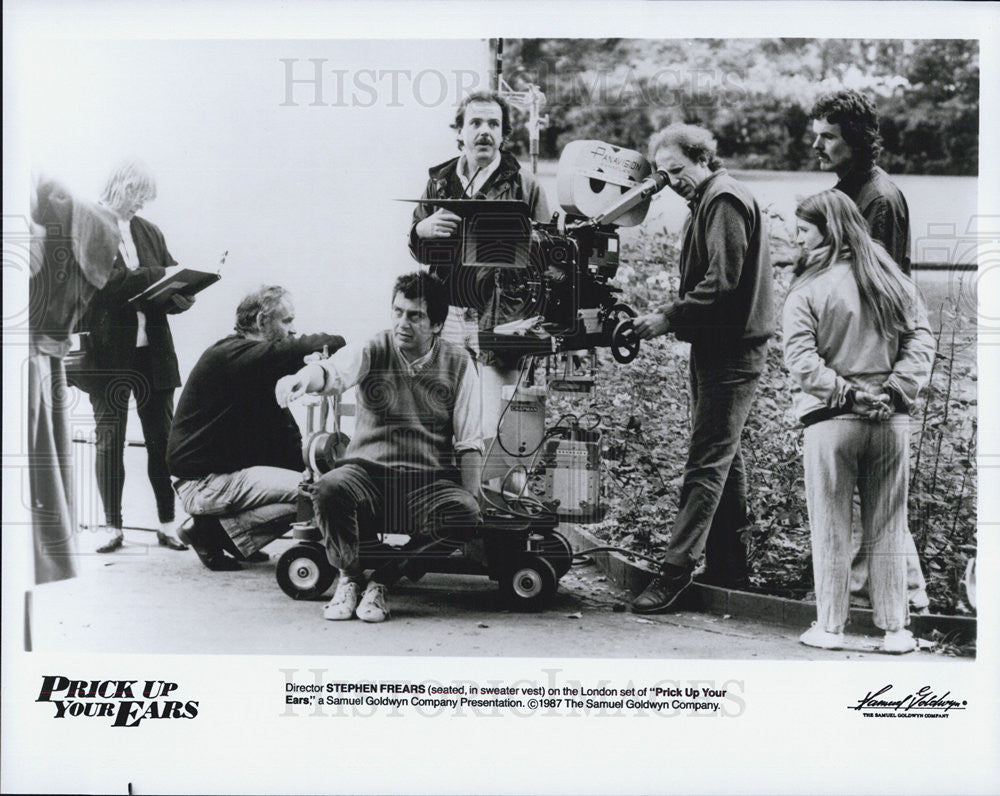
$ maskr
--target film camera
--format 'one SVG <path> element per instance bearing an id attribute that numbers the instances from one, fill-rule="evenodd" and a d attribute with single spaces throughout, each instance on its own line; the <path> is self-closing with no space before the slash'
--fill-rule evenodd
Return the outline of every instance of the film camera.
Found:
<path id="1" fill-rule="evenodd" d="M 484 293 L 494 287 L 519 306 L 520 319 L 480 333 L 480 348 L 536 356 L 608 346 L 616 360 L 625 364 L 636 357 L 640 343 L 631 326 L 635 311 L 615 298 L 619 289 L 610 284 L 619 266 L 618 227 L 637 225 L 645 219 L 651 196 L 669 184 L 666 172 L 655 171 L 641 153 L 594 140 L 582 140 L 566 145 L 557 168 L 558 201 L 565 214 L 542 224 L 531 220 L 525 202 L 458 199 L 418 200 L 435 208 L 445 207 L 463 218 L 455 240 L 422 242 L 417 251 L 418 259 L 450 280 L 453 305 L 481 308 Z M 514 274 L 497 269 L 517 269 Z"/>

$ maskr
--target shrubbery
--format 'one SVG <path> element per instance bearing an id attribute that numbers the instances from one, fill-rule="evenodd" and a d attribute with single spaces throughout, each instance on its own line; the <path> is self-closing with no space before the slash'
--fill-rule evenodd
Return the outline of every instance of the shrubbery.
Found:
<path id="1" fill-rule="evenodd" d="M 594 138 L 643 151 L 653 130 L 676 121 L 705 125 L 717 135 L 720 155 L 734 168 L 793 170 L 815 170 L 809 112 L 817 95 L 846 85 L 871 94 L 879 110 L 885 150 L 881 162 L 890 173 L 976 175 L 978 171 L 979 105 L 979 53 L 977 41 L 953 40 L 735 39 L 644 40 L 640 39 L 507 39 L 503 74 L 513 88 L 537 84 L 546 95 L 549 126 L 541 131 L 541 157 L 556 158 L 567 141 Z M 515 126 L 514 144 L 527 152 L 527 132 L 521 124 Z"/>

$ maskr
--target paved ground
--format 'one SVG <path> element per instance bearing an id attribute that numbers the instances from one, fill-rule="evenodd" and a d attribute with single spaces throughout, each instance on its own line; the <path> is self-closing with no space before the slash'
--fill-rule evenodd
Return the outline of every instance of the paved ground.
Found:
<path id="1" fill-rule="evenodd" d="M 403 581 L 390 595 L 393 618 L 383 625 L 323 621 L 320 602 L 291 601 L 276 585 L 276 559 L 292 542 L 280 539 L 267 548 L 272 560 L 234 573 L 212 573 L 201 566 L 193 551 L 175 552 L 156 546 L 153 532 L 126 530 L 126 547 L 111 556 L 92 553 L 108 537 L 93 531 L 80 532 L 80 577 L 35 588 L 32 595 L 32 646 L 40 651 L 247 654 L 307 654 L 718 659 L 886 659 L 874 650 L 875 639 L 856 638 L 855 649 L 831 652 L 807 648 L 797 642 L 798 629 L 690 612 L 641 618 L 621 610 L 626 598 L 591 565 L 575 566 L 563 579 L 551 609 L 538 615 L 504 611 L 496 584 L 484 577 L 428 574 L 417 585 Z M 125 518 L 127 524 L 150 525 L 154 520 L 152 495 L 144 477 L 145 450 L 131 447 L 126 452 Z M 79 446 L 77 483 L 88 483 L 90 446 Z M 79 500 L 81 517 L 93 521 L 94 496 L 84 491 Z M 901 661 L 928 660 L 926 652 L 899 657 Z"/>

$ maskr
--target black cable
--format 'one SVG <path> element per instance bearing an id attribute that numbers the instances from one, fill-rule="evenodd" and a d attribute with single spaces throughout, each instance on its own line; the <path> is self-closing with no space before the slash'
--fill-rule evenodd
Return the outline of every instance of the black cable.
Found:
<path id="1" fill-rule="evenodd" d="M 608 545 L 589 548 L 573 553 L 573 559 L 581 558 L 591 553 L 604 551 L 617 552 L 628 557 L 641 559 L 655 565 L 658 569 L 662 567 L 662 562 L 645 555 L 619 547 Z"/>

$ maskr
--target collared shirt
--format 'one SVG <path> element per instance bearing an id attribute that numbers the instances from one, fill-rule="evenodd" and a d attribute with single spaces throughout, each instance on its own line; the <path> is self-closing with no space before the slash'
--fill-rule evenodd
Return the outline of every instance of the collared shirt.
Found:
<path id="1" fill-rule="evenodd" d="M 131 230 L 131 220 L 118 219 L 118 226 L 121 238 L 119 246 L 119 250 L 126 268 L 131 271 L 135 271 L 140 265 L 137 252 Z M 146 332 L 146 315 L 142 312 L 137 310 L 137 332 L 136 347 L 145 347 L 149 344 Z"/>
<path id="2" fill-rule="evenodd" d="M 476 196 L 500 165 L 501 158 L 499 150 L 493 160 L 483 168 L 475 171 L 465 155 L 461 155 L 457 170 L 457 175 L 463 186 L 467 197 L 471 198 Z M 467 171 L 471 172 L 473 176 L 471 178 Z"/>
<path id="3" fill-rule="evenodd" d="M 473 451 L 484 452 L 481 418 L 480 388 L 477 370 L 470 360 L 458 387 L 453 411 L 454 447 L 456 452 Z M 323 394 L 342 393 L 361 382 L 370 371 L 369 347 L 366 341 L 349 343 L 325 360 L 315 363 L 324 370 Z M 407 375 L 413 376 L 419 374 L 433 358 L 440 341 L 436 338 L 430 350 L 420 358 L 410 361 L 401 352 L 393 339 L 391 344 L 406 368 Z"/>

